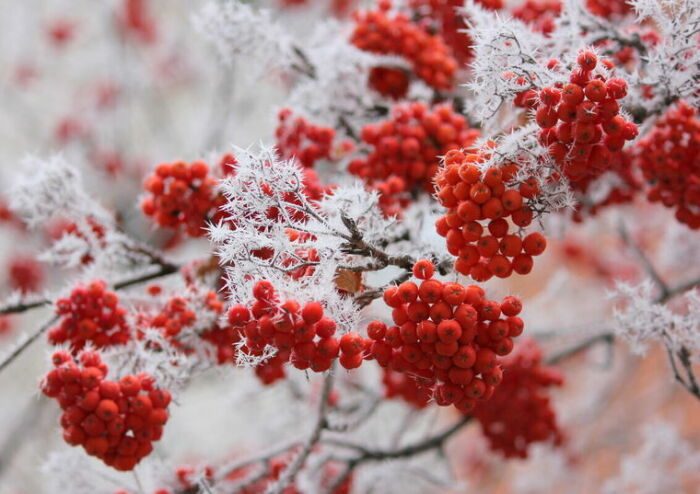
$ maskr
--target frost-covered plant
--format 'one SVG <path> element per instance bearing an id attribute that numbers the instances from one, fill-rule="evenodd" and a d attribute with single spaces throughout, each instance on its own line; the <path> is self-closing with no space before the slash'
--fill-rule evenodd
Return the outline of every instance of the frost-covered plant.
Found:
<path id="1" fill-rule="evenodd" d="M 700 358 L 700 277 L 692 257 L 700 241 L 684 225 L 693 226 L 700 194 L 695 161 L 677 158 L 678 149 L 692 157 L 694 115 L 700 101 L 700 7 L 692 0 L 640 0 L 602 5 L 600 1 L 401 0 L 313 2 L 309 0 L 205 1 L 178 5 L 137 0 L 117 0 L 64 11 L 10 5 L 0 24 L 0 60 L 8 70 L 0 85 L 0 183 L 0 254 L 9 261 L 0 282 L 2 328 L 0 374 L 35 368 L 14 365 L 34 343 L 46 339 L 52 361 L 39 386 L 60 414 L 64 442 L 82 449 L 51 455 L 44 467 L 45 485 L 27 487 L 33 492 L 103 492 L 112 494 L 269 493 L 445 492 L 473 484 L 482 493 L 495 489 L 489 479 L 504 479 L 515 492 L 551 489 L 574 476 L 607 491 L 679 491 L 697 466 L 696 455 L 679 433 L 661 424 L 646 430 L 643 448 L 622 460 L 618 477 L 603 482 L 570 458 L 589 461 L 613 434 L 588 433 L 580 409 L 595 411 L 596 423 L 617 420 L 604 398 L 614 395 L 648 423 L 654 392 L 626 395 L 640 360 L 623 358 L 621 340 L 642 356 L 651 343 L 662 343 L 680 390 L 700 399 L 695 369 Z M 524 328 L 542 344 L 542 367 L 567 361 L 567 384 L 556 394 L 522 397 L 554 375 L 524 380 L 509 373 L 507 355 L 520 353 Z M 530 462 L 501 461 L 462 433 L 487 410 L 492 440 L 511 421 L 511 451 Z M 677 221 L 643 199 L 655 190 L 673 190 L 683 213 Z M 614 357 L 602 371 L 585 359 L 569 359 L 603 342 Z M 28 318 L 10 326 L 5 316 L 43 309 L 51 313 L 42 325 Z M 0 486 L 14 453 L 0 437 Z M 46 268 L 35 277 L 36 264 L 10 262 L 30 250 Z M 13 423 L 12 445 L 28 428 Z M 625 434 L 630 423 L 618 420 L 614 433 Z M 547 450 L 528 447 L 556 436 Z M 23 385 L 27 376 L 17 375 L 7 387 Z M 614 304 L 600 295 L 615 286 Z M 670 133 L 675 145 L 671 150 L 660 137 Z M 24 328 L 13 340 L 9 326 Z M 542 475 L 554 466 L 562 475 Z M 640 283 L 640 269 L 652 280 Z"/>

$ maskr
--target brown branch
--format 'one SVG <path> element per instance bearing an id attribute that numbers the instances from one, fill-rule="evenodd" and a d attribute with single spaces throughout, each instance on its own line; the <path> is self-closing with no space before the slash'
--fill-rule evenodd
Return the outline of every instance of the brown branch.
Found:
<path id="1" fill-rule="evenodd" d="M 390 266 L 395 266 L 411 272 L 416 259 L 409 255 L 392 255 L 365 240 L 354 219 L 341 214 L 341 220 L 347 229 L 350 235 L 342 237 L 347 241 L 341 248 L 345 253 L 372 258 L 376 262 L 368 266 L 374 271 Z M 435 266 L 441 274 L 446 274 L 449 270 L 450 262 L 443 262 Z"/>
<path id="2" fill-rule="evenodd" d="M 118 290 L 176 273 L 180 267 L 176 265 L 162 260 L 157 264 L 158 270 L 151 273 L 145 274 L 129 279 L 118 282 L 113 285 L 114 290 Z M 30 302 L 22 302 L 0 308 L 0 315 L 14 314 L 28 311 L 46 306 L 52 303 L 51 299 L 46 298 Z"/>
<path id="3" fill-rule="evenodd" d="M 676 352 L 673 351 L 667 343 L 666 346 L 667 356 L 673 372 L 675 380 L 690 393 L 697 398 L 700 399 L 700 387 L 694 374 L 689 350 L 685 347 L 681 347 L 681 349 Z M 676 358 L 677 358 L 685 373 L 686 377 L 681 374 Z"/>
<path id="4" fill-rule="evenodd" d="M 668 344 L 664 343 L 675 380 L 700 400 L 700 386 L 694 373 L 689 350 L 683 347 L 675 353 Z M 567 348 L 553 354 L 546 359 L 548 364 L 556 364 L 569 358 L 573 357 L 599 343 L 613 344 L 615 340 L 615 334 L 608 330 L 583 340 Z M 656 283 L 663 283 L 665 289 L 660 286 L 661 293 L 651 302 L 655 304 L 663 304 L 680 295 L 700 285 L 700 279 L 694 279 L 670 288 L 662 281 L 661 276 L 651 276 Z M 636 250 L 645 261 L 643 261 L 650 274 L 656 272 L 653 266 L 644 255 L 642 250 Z M 687 377 L 682 377 L 676 358 L 680 361 Z"/>
<path id="5" fill-rule="evenodd" d="M 359 455 L 347 461 L 349 470 L 351 470 L 364 463 L 374 462 L 406 458 L 411 457 L 434 450 L 439 450 L 444 447 L 445 443 L 472 420 L 472 416 L 465 416 L 454 424 L 440 433 L 409 445 L 395 449 L 373 449 L 360 445 L 343 441 L 330 439 L 323 441 L 326 444 L 342 448 L 356 451 Z"/>
<path id="6" fill-rule="evenodd" d="M 17 346 L 6 356 L 0 362 L 0 373 L 8 366 L 52 326 L 57 322 L 58 316 L 54 315 L 42 325 L 25 340 Z M 172 274 L 178 271 L 179 267 L 174 264 L 164 262 L 160 265 L 158 270 L 152 273 L 142 275 L 113 284 L 115 290 L 123 289 L 138 284 L 143 283 Z M 35 307 L 40 307 L 51 303 L 48 299 Z"/>
<path id="7" fill-rule="evenodd" d="M 599 343 L 605 343 L 611 346 L 614 342 L 614 334 L 609 332 L 605 332 L 579 342 L 571 346 L 553 354 L 546 359 L 546 363 L 552 365 L 559 363 L 580 353 Z"/>
<path id="8" fill-rule="evenodd" d="M 661 292 L 660 298 L 664 299 L 669 296 L 669 286 L 663 279 L 648 257 L 635 241 L 633 241 L 625 225 L 621 222 L 618 229 L 620 237 L 625 245 L 635 253 L 643 267 L 645 272 L 650 276 Z"/>
<path id="9" fill-rule="evenodd" d="M 267 489 L 266 494 L 281 494 L 289 484 L 293 483 L 296 477 L 314 448 L 320 440 L 322 432 L 328 427 L 328 420 L 327 416 L 329 399 L 333 386 L 333 382 L 334 368 L 331 369 L 325 377 L 318 407 L 318 414 L 315 426 L 311 434 L 299 453 L 280 475 L 279 479 Z"/>
<path id="10" fill-rule="evenodd" d="M 0 362 L 0 373 L 8 366 L 28 348 L 35 341 L 51 327 L 55 324 L 58 319 L 58 315 L 53 317 L 40 326 L 40 327 L 25 340 L 17 346 L 6 356 Z"/>
<path id="11" fill-rule="evenodd" d="M 50 304 L 50 300 L 46 299 L 40 299 L 33 302 L 22 302 L 15 304 L 5 306 L 0 309 L 0 315 L 14 314 L 24 312 L 45 306 Z"/>

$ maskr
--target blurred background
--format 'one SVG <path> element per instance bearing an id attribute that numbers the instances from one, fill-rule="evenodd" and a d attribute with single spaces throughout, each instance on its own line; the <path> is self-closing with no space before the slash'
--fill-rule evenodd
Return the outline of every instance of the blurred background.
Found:
<path id="1" fill-rule="evenodd" d="M 42 158 L 58 153 L 82 171 L 89 191 L 115 213 L 125 231 L 182 259 L 208 248 L 206 239 L 182 246 L 166 232 L 154 230 L 137 208 L 143 178 L 158 162 L 215 157 L 233 144 L 244 147 L 260 142 L 272 143 L 278 109 L 284 105 L 289 83 L 274 73 L 253 80 L 246 64 L 222 64 L 214 49 L 194 27 L 192 18 L 206 2 L 195 0 L 37 0 L 26 2 L 0 0 L 0 291 L 5 298 L 18 291 L 44 293 L 66 284 L 66 271 L 55 272 L 38 262 L 38 255 L 62 225 L 46 225 L 33 233 L 26 230 L 8 208 L 14 174 L 31 164 L 23 159 L 30 154 Z M 626 344 L 602 342 L 560 363 L 567 384 L 555 392 L 555 404 L 567 441 L 559 450 L 537 446 L 527 460 L 506 461 L 491 453 L 476 429 L 468 429 L 450 444 L 449 455 L 454 473 L 464 483 L 456 492 L 581 493 L 602 492 L 605 485 L 613 492 L 629 492 L 611 482 L 622 475 L 670 477 L 669 492 L 700 492 L 698 472 L 675 472 L 683 458 L 700 446 L 700 415 L 697 400 L 674 383 L 663 348 L 651 347 L 644 357 L 631 354 Z M 47 346 L 42 338 L 0 375 L 0 494 L 55 492 L 111 492 L 140 485 L 147 493 L 152 472 L 185 462 L 220 461 L 271 445 L 308 418 L 308 408 L 297 396 L 313 393 L 319 383 L 300 374 L 283 385 L 261 389 L 249 373 L 218 369 L 197 378 L 182 396 L 156 452 L 157 459 L 140 466 L 137 475 L 112 473 L 88 457 L 70 453 L 57 424 L 59 410 L 38 393 L 38 382 L 49 366 Z M 581 225 L 554 218 L 547 225 L 553 241 L 532 275 L 487 282 L 487 290 L 496 297 L 512 293 L 523 296 L 528 333 L 540 339 L 548 353 L 566 349 L 590 335 L 609 330 L 614 280 L 636 281 L 646 276 L 642 262 L 620 235 L 621 224 L 671 286 L 700 275 L 700 238 L 673 220 L 673 212 L 641 201 L 605 212 Z M 397 491 L 390 472 L 404 473 L 398 464 L 365 471 L 356 484 L 357 492 L 445 492 L 443 488 L 415 481 Z M 265 2 L 294 34 L 303 36 L 309 25 L 328 14 L 328 6 L 318 0 L 304 7 Z M 47 308 L 0 318 L 0 355 L 50 316 Z M 357 431 L 357 438 L 368 438 L 397 425 L 410 413 L 401 404 L 388 404 L 381 417 Z M 449 409 L 415 418 L 408 435 L 431 430 L 452 419 Z"/>

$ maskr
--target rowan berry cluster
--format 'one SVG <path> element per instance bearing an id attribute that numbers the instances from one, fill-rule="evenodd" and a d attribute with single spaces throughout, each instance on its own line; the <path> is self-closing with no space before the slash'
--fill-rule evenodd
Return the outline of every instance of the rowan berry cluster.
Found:
<path id="1" fill-rule="evenodd" d="M 51 42 L 55 47 L 60 48 L 68 44 L 75 37 L 77 28 L 76 24 L 70 20 L 62 18 L 58 18 L 50 22 L 47 28 L 47 34 Z"/>
<path id="2" fill-rule="evenodd" d="M 453 86 L 455 73 L 458 65 L 449 48 L 440 36 L 431 34 L 414 22 L 404 13 L 390 13 L 391 1 L 381 0 L 377 10 L 354 12 L 355 27 L 350 41 L 361 50 L 381 54 L 401 56 L 410 62 L 414 74 L 428 85 L 437 90 L 447 90 Z M 388 71 L 386 67 L 370 75 L 370 82 L 374 88 L 383 94 L 399 98 L 405 96 L 409 83 L 409 75 L 395 68 Z M 384 81 L 382 77 L 390 77 L 390 81 Z"/>
<path id="3" fill-rule="evenodd" d="M 464 4 L 459 0 L 411 0 L 409 4 L 413 17 L 426 31 L 439 33 L 443 40 L 450 48 L 455 58 L 461 66 L 467 66 L 472 56 L 471 46 L 473 42 L 466 32 L 467 26 L 463 16 L 456 10 Z M 499 4 L 495 9 L 501 8 Z"/>
<path id="4" fill-rule="evenodd" d="M 7 268 L 9 279 L 9 283 L 12 289 L 17 290 L 25 294 L 28 293 L 37 292 L 43 284 L 44 280 L 44 273 L 42 266 L 36 258 L 24 255 L 20 255 L 10 258 Z"/>
<path id="5" fill-rule="evenodd" d="M 618 18 L 624 16 L 633 12 L 632 4 L 627 1 L 629 0 L 586 0 L 586 5 L 589 11 L 597 16 L 609 19 Z"/>
<path id="6" fill-rule="evenodd" d="M 58 351 L 52 357 L 54 367 L 46 376 L 42 384 L 42 393 L 57 400 L 63 412 L 60 422 L 64 430 L 63 435 L 65 441 L 72 446 L 81 445 L 87 453 L 100 459 L 109 466 L 121 471 L 132 470 L 143 458 L 153 451 L 152 443 L 160 439 L 168 417 L 167 408 L 171 400 L 170 393 L 155 386 L 152 378 L 145 374 L 124 376 L 118 382 L 106 379 L 108 369 L 97 352 L 82 352 L 76 361 L 68 352 Z"/>
<path id="7" fill-rule="evenodd" d="M 657 121 L 651 131 L 641 139 L 637 148 L 636 158 L 646 180 L 651 186 L 648 192 L 649 201 L 658 202 L 669 208 L 676 208 L 676 219 L 694 230 L 700 228 L 700 122 L 696 109 L 681 101 Z"/>
<path id="8" fill-rule="evenodd" d="M 312 167 L 316 161 L 323 159 L 330 159 L 335 132 L 334 128 L 315 125 L 299 115 L 295 117 L 290 109 L 285 108 L 278 113 L 278 125 L 275 131 L 278 152 L 283 159 L 290 159 L 294 157 L 305 167 Z"/>
<path id="9" fill-rule="evenodd" d="M 139 41 L 147 44 L 155 42 L 157 38 L 157 32 L 155 20 L 149 11 L 146 0 L 122 0 L 120 9 L 117 12 L 117 27 L 126 35 L 130 36 Z"/>
<path id="10" fill-rule="evenodd" d="M 147 193 L 141 204 L 142 212 L 153 219 L 159 226 L 174 229 L 182 229 L 189 235 L 193 237 L 203 236 L 206 232 L 205 227 L 209 221 L 215 222 L 222 216 L 218 207 L 225 203 L 225 199 L 218 191 L 216 178 L 210 174 L 209 166 L 200 160 L 190 163 L 180 161 L 172 163 L 163 163 L 158 165 L 153 173 L 145 180 L 144 187 Z"/>
<path id="11" fill-rule="evenodd" d="M 524 202 L 537 196 L 539 189 L 535 181 L 529 180 L 517 185 L 513 184 L 518 166 L 511 164 L 481 169 L 479 165 L 487 158 L 488 149 L 473 152 L 451 151 L 445 155 L 443 167 L 436 178 L 438 200 L 447 210 L 446 214 L 437 220 L 436 227 L 438 234 L 446 238 L 447 250 L 456 257 L 455 268 L 459 273 L 471 276 L 475 281 L 483 282 L 494 276 L 505 278 L 513 273 L 528 274 L 533 266 L 533 257 L 542 254 L 546 247 L 546 238 L 536 231 L 521 238 L 517 230 L 526 227 L 533 221 L 533 210 Z"/>
<path id="12" fill-rule="evenodd" d="M 226 480 L 233 481 L 251 478 L 251 473 L 255 472 L 252 482 L 247 482 L 236 492 L 242 494 L 262 494 L 269 492 L 270 486 L 276 482 L 289 465 L 297 451 L 296 447 L 287 452 L 277 455 L 266 461 L 261 472 L 259 467 L 245 466 L 232 471 L 226 476 Z M 320 484 L 321 492 L 328 492 L 332 494 L 349 494 L 352 487 L 353 475 L 348 475 L 347 479 L 333 489 L 330 489 L 340 473 L 338 467 L 332 463 L 328 462 L 323 465 L 321 472 Z M 282 494 L 302 494 L 309 491 L 300 490 L 294 483 L 283 489 Z"/>
<path id="13" fill-rule="evenodd" d="M 558 445 L 563 441 L 563 436 L 557 424 L 556 416 L 551 404 L 548 388 L 561 385 L 563 381 L 562 377 L 557 371 L 542 364 L 542 352 L 534 340 L 528 339 L 519 344 L 512 354 L 502 360 L 503 370 L 503 379 L 490 400 L 479 404 L 473 412 L 473 416 L 479 421 L 492 449 L 500 452 L 507 458 L 516 457 L 527 458 L 529 444 L 537 442 L 550 441 Z"/>
<path id="14" fill-rule="evenodd" d="M 305 198 L 312 202 L 320 200 L 326 193 L 330 193 L 334 186 L 322 184 L 316 172 L 310 168 L 304 168 L 302 171 L 302 182 L 303 188 L 301 192 Z M 283 201 L 287 203 L 301 205 L 301 197 L 295 192 L 289 192 L 284 194 Z M 298 209 L 291 209 L 286 211 L 286 214 L 291 216 L 295 220 L 305 219 L 306 213 Z M 278 207 L 271 207 L 268 211 L 268 218 L 272 221 L 279 221 L 281 214 Z M 263 194 L 270 196 L 274 196 L 274 190 L 266 183 L 261 181 L 259 185 Z"/>
<path id="15" fill-rule="evenodd" d="M 12 316 L 6 315 L 0 315 L 0 339 L 9 334 L 13 330 L 14 326 L 14 322 Z"/>
<path id="16" fill-rule="evenodd" d="M 398 398 L 418 409 L 424 408 L 429 404 L 433 394 L 431 388 L 422 384 L 417 380 L 404 372 L 396 372 L 388 368 L 383 368 L 382 382 L 384 386 L 384 396 L 389 399 Z"/>
<path id="17" fill-rule="evenodd" d="M 83 349 L 88 343 L 98 348 L 125 344 L 129 341 L 131 334 L 126 317 L 126 309 L 119 305 L 119 296 L 108 289 L 103 281 L 97 280 L 85 286 L 78 286 L 73 289 L 69 297 L 58 299 L 55 304 L 56 313 L 60 318 L 59 324 L 48 331 L 48 339 L 53 344 L 69 343 L 72 352 L 77 352 Z"/>
<path id="18" fill-rule="evenodd" d="M 578 67 L 572 71 L 569 83 L 544 88 L 539 91 L 539 105 L 536 111 L 535 120 L 541 129 L 540 142 L 549 148 L 550 155 L 569 179 L 574 183 L 589 175 L 596 175 L 610 167 L 612 153 L 622 150 L 625 142 L 634 139 L 638 132 L 637 126 L 619 114 L 620 108 L 618 101 L 627 94 L 627 84 L 623 79 L 617 78 L 606 79 L 604 75 L 594 75 L 593 71 L 599 63 L 595 53 L 587 49 L 579 53 L 577 60 Z M 611 62 L 604 60 L 604 64 L 610 67 Z"/>
<path id="19" fill-rule="evenodd" d="M 556 18 L 560 15 L 562 7 L 562 0 L 528 0 L 512 10 L 513 17 L 521 20 L 531 26 L 534 31 L 540 32 L 546 35 L 552 32 L 555 28 L 555 24 Z"/>
<path id="20" fill-rule="evenodd" d="M 572 216 L 574 221 L 581 222 L 585 216 L 592 216 L 596 214 L 602 209 L 609 206 L 628 203 L 632 201 L 642 186 L 642 182 L 633 165 L 628 149 L 611 154 L 611 165 L 607 172 L 611 174 L 610 179 L 611 184 L 606 184 L 608 188 L 604 196 L 592 198 L 590 192 L 597 176 L 589 176 L 572 184 L 572 188 L 578 197 L 576 208 Z M 600 195 L 600 189 L 595 195 Z"/>
<path id="21" fill-rule="evenodd" d="M 470 128 L 464 117 L 458 114 L 448 105 L 438 105 L 429 109 L 424 103 L 415 102 L 395 106 L 389 119 L 362 127 L 361 140 L 372 148 L 367 156 L 355 159 L 349 165 L 349 172 L 357 176 L 370 186 L 377 189 L 386 197 L 393 196 L 418 189 L 428 192 L 433 192 L 433 179 L 439 167 L 439 157 L 452 149 L 457 149 L 471 146 L 479 135 L 478 131 Z"/>
<path id="22" fill-rule="evenodd" d="M 53 240 L 57 240 L 66 235 L 71 235 L 83 240 L 89 245 L 94 242 L 98 248 L 105 248 L 107 245 L 106 227 L 92 217 L 88 217 L 85 221 L 86 225 L 81 227 L 77 223 L 60 220 L 47 226 L 47 235 Z M 84 265 L 90 264 L 94 261 L 93 253 L 88 250 L 81 257 L 80 262 Z"/>
<path id="23" fill-rule="evenodd" d="M 292 299 L 282 300 L 271 282 L 264 280 L 255 283 L 253 290 L 254 302 L 251 307 L 240 304 L 233 305 L 228 311 L 228 320 L 243 342 L 238 351 L 252 357 L 263 357 L 268 347 L 275 349 L 274 355 L 256 366 L 256 373 L 265 384 L 269 384 L 285 376 L 284 365 L 289 361 L 295 368 L 303 370 L 310 369 L 315 372 L 323 372 L 330 369 L 334 360 L 338 359 L 341 365 L 347 369 L 357 368 L 361 365 L 365 351 L 368 342 L 357 333 L 349 332 L 339 338 L 335 336 L 337 327 L 336 322 L 325 316 L 322 304 L 316 301 L 310 301 L 303 305 Z"/>
<path id="24" fill-rule="evenodd" d="M 498 357 L 508 355 L 513 347 L 513 339 L 521 334 L 524 328 L 523 320 L 517 317 L 523 307 L 516 297 L 507 297 L 500 303 L 486 299 L 483 289 L 474 285 L 466 287 L 457 283 L 445 283 L 432 278 L 435 268 L 429 260 L 420 260 L 413 266 L 413 275 L 422 282 L 408 281 L 385 290 L 383 300 L 392 310 L 393 327 L 378 321 L 371 322 L 367 329 L 368 337 L 373 340 L 369 352 L 380 366 L 415 378 L 421 386 L 430 389 L 437 404 L 441 406 L 455 405 L 462 412 L 470 412 L 479 400 L 487 400 L 501 380 L 502 374 Z"/>
<path id="25" fill-rule="evenodd" d="M 197 340 L 201 340 L 214 346 L 215 356 L 211 357 L 220 365 L 234 363 L 235 350 L 234 346 L 239 340 L 238 332 L 228 326 L 219 325 L 219 317 L 224 311 L 224 304 L 214 291 L 208 291 L 202 294 L 196 293 L 191 294 L 187 297 L 177 296 L 169 298 L 159 312 L 151 316 L 143 315 L 140 323 L 140 327 L 152 327 L 160 330 L 164 338 L 180 351 L 186 354 L 191 354 L 196 350 Z"/>

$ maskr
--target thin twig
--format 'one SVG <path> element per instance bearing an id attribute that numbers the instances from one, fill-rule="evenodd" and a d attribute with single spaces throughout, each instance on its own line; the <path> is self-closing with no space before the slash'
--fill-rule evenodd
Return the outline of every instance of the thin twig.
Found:
<path id="1" fill-rule="evenodd" d="M 16 347 L 6 356 L 0 362 L 0 373 L 18 357 L 35 341 L 57 322 L 59 316 L 55 315 L 41 325 L 41 326 L 25 340 Z M 113 284 L 115 290 L 123 289 L 128 287 L 172 274 L 178 271 L 179 267 L 174 264 L 164 262 L 160 265 L 158 270 L 152 273 L 142 275 Z M 48 300 L 37 306 L 51 304 Z"/>
<path id="2" fill-rule="evenodd" d="M 327 414 L 329 397 L 333 387 L 334 368 L 331 368 L 325 377 L 318 407 L 318 416 L 313 431 L 304 445 L 301 450 L 294 459 L 280 475 L 279 479 L 267 489 L 266 494 L 281 494 L 287 486 L 294 482 L 297 475 L 305 463 L 312 450 L 320 440 L 322 432 L 328 427 L 328 421 Z"/>
<path id="3" fill-rule="evenodd" d="M 619 233 L 625 245 L 635 253 L 642 265 L 646 273 L 650 276 L 661 292 L 661 297 L 664 298 L 668 297 L 670 289 L 650 260 L 637 243 L 633 241 L 625 225 L 621 222 L 619 226 Z"/>
<path id="4" fill-rule="evenodd" d="M 18 357 L 35 341 L 51 327 L 55 324 L 58 319 L 58 315 L 53 317 L 40 326 L 38 329 L 19 345 L 14 348 L 11 352 L 0 361 L 0 372 L 1 372 Z"/>
<path id="5" fill-rule="evenodd" d="M 433 450 L 441 448 L 446 442 L 450 438 L 458 432 L 472 420 L 472 416 L 465 416 L 457 422 L 445 430 L 435 435 L 415 443 L 400 448 L 383 450 L 381 449 L 371 449 L 361 445 L 343 441 L 330 439 L 323 442 L 338 447 L 354 450 L 360 455 L 349 461 L 352 465 L 357 466 L 363 463 L 405 458 L 410 457 Z"/>
<path id="6" fill-rule="evenodd" d="M 131 286 L 176 273 L 180 267 L 176 265 L 162 260 L 157 264 L 158 268 L 156 271 L 118 282 L 113 285 L 114 290 L 124 289 Z M 51 299 L 45 298 L 30 302 L 22 302 L 0 308 L 0 315 L 13 314 L 25 312 L 52 304 Z"/>

